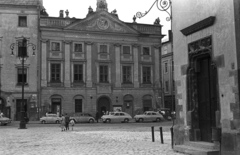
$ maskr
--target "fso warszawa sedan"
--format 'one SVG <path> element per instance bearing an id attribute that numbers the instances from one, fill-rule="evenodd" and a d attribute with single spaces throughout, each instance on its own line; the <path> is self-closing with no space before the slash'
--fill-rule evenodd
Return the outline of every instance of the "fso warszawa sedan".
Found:
<path id="1" fill-rule="evenodd" d="M 128 123 L 132 118 L 130 115 L 124 112 L 110 112 L 109 115 L 103 115 L 101 118 L 104 123 L 117 122 L 123 122 Z"/>
<path id="2" fill-rule="evenodd" d="M 11 119 L 8 118 L 3 116 L 0 116 L 0 125 L 6 125 L 10 123 L 11 123 Z"/>
<path id="3" fill-rule="evenodd" d="M 74 120 L 75 123 L 94 123 L 95 121 L 94 117 L 90 114 L 88 113 L 77 113 L 73 114 L 70 118 L 70 120 Z"/>
<path id="4" fill-rule="evenodd" d="M 164 118 L 159 112 L 149 111 L 145 111 L 147 112 L 143 112 L 145 113 L 140 115 L 135 115 L 134 118 L 136 122 L 152 121 L 161 122 L 159 121 L 164 120 Z"/>
<path id="5" fill-rule="evenodd" d="M 48 123 L 57 123 L 57 124 L 61 122 L 62 118 L 61 120 L 61 117 L 58 117 L 57 114 L 45 114 L 47 115 L 40 118 L 40 122 L 43 124 Z"/>

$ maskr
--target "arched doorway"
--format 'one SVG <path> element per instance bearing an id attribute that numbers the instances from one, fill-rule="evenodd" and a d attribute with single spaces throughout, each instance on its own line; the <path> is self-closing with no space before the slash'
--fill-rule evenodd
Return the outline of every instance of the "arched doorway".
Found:
<path id="1" fill-rule="evenodd" d="M 58 95 L 55 95 L 51 96 L 51 108 L 49 109 L 51 114 L 52 113 L 59 115 L 57 116 L 61 116 L 64 111 L 62 109 L 62 96 Z"/>
<path id="2" fill-rule="evenodd" d="M 211 56 L 211 37 L 209 37 L 190 44 L 191 48 L 188 49 L 194 50 L 194 47 L 196 52 L 189 52 L 189 60 L 190 64 L 187 73 L 188 107 L 188 113 L 190 125 L 192 129 L 190 136 L 190 140 L 197 141 L 202 141 L 211 142 L 212 138 L 212 128 L 216 127 L 216 113 L 219 108 L 218 102 L 217 75 L 217 71 L 216 66 L 213 62 Z"/>
<path id="3" fill-rule="evenodd" d="M 107 111 L 111 111 L 111 106 L 110 99 L 108 97 L 104 96 L 103 96 L 99 98 L 97 104 L 97 109 L 98 111 L 101 115 L 102 116 L 105 111 L 106 114 Z"/>
<path id="4" fill-rule="evenodd" d="M 124 101 L 123 106 L 123 111 L 129 114 L 133 117 L 133 96 L 131 95 L 125 95 L 123 98 L 123 103 Z"/>

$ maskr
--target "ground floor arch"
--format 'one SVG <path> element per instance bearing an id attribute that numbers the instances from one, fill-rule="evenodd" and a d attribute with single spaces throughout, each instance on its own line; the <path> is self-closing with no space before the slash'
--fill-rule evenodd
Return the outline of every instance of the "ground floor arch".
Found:
<path id="1" fill-rule="evenodd" d="M 100 114 L 101 116 L 108 111 L 108 112 L 111 111 L 111 102 L 109 98 L 110 97 L 104 96 L 102 96 L 98 98 L 97 103 L 97 110 Z"/>

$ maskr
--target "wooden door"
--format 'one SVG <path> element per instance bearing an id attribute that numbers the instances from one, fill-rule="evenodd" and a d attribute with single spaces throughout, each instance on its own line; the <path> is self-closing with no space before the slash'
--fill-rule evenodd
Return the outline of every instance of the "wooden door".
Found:
<path id="1" fill-rule="evenodd" d="M 205 57 L 198 60 L 197 65 L 197 70 L 196 68 L 197 74 L 197 78 L 198 104 L 199 126 L 201 138 L 201 141 L 204 141 L 211 142 L 212 134 L 212 129 L 215 118 L 213 118 L 215 110 L 214 111 L 213 106 L 211 102 L 211 97 L 213 92 L 211 90 L 211 79 L 210 75 L 211 69 L 210 61 L 209 57 Z"/>

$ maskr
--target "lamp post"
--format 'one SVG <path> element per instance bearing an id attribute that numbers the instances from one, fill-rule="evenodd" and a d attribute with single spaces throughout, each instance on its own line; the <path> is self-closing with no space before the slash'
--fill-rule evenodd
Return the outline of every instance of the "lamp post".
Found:
<path id="1" fill-rule="evenodd" d="M 15 46 L 18 47 L 18 52 L 17 57 L 21 60 L 22 70 L 22 77 L 21 81 L 22 87 L 22 92 L 21 109 L 21 117 L 19 129 L 26 129 L 26 121 L 25 119 L 26 115 L 26 111 L 25 107 L 27 103 L 24 103 L 24 87 L 25 83 L 24 78 L 24 62 L 28 57 L 27 48 L 31 46 L 33 51 L 33 54 L 31 55 L 35 56 L 35 52 L 34 52 L 36 48 L 36 45 L 32 44 L 33 43 L 28 43 L 27 38 L 23 37 L 21 37 L 22 39 L 17 40 L 17 42 L 10 45 L 11 52 L 11 56 L 14 56 L 14 52 L 13 51 Z"/>

